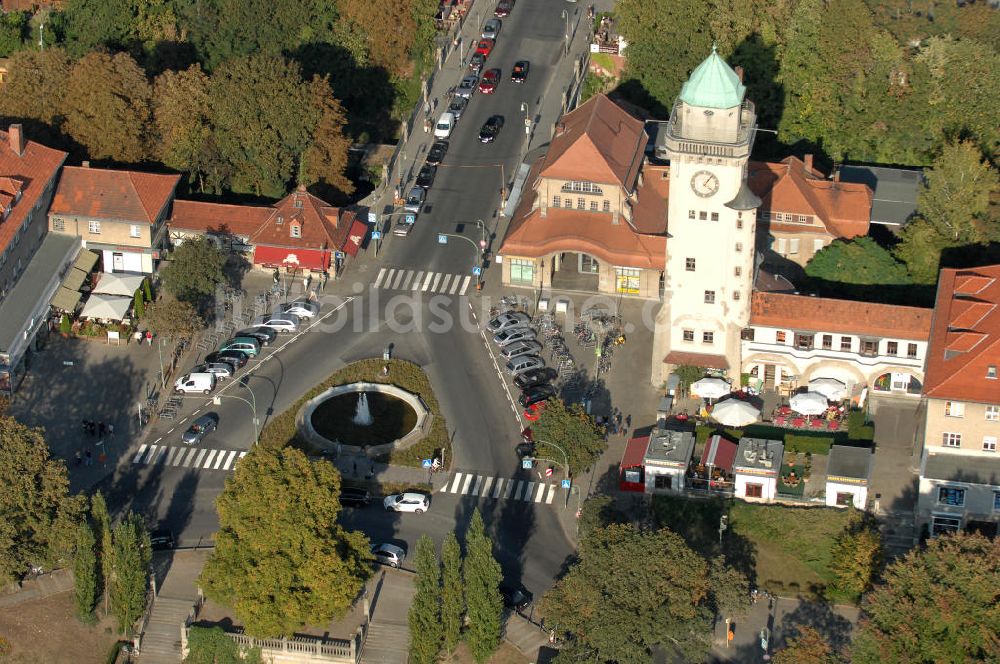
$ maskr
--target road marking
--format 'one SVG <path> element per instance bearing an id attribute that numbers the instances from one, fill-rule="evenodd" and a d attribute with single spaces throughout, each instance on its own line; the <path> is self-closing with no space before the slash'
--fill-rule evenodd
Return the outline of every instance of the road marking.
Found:
<path id="1" fill-rule="evenodd" d="M 465 295 L 467 289 L 471 281 L 472 277 L 470 276 L 466 276 L 463 282 L 461 290 L 459 295 Z"/>
<path id="2" fill-rule="evenodd" d="M 165 446 L 161 446 L 158 451 L 157 456 L 153 459 L 152 459 L 151 463 L 154 464 L 161 462 L 165 457 L 168 452 L 169 448 Z"/>
<path id="3" fill-rule="evenodd" d="M 450 493 L 457 493 L 463 474 L 459 472 L 455 474 L 454 480 L 450 489 Z"/>
<path id="4" fill-rule="evenodd" d="M 240 452 L 237 458 L 237 461 L 242 460 L 248 453 L 247 451 L 243 451 L 241 452 Z"/>
<path id="5" fill-rule="evenodd" d="M 202 448 L 194 461 L 193 465 L 196 467 L 200 467 L 202 459 L 209 450 Z"/>
<path id="6" fill-rule="evenodd" d="M 153 444 L 157 444 L 162 440 L 162 436 L 153 441 Z"/>
<path id="7" fill-rule="evenodd" d="M 380 287 L 381 282 L 386 272 L 386 268 L 381 268 L 374 283 L 372 287 L 376 289 Z"/>
<path id="8" fill-rule="evenodd" d="M 554 485 L 550 485 L 550 489 L 548 495 L 546 499 L 546 504 L 552 504 L 554 498 L 557 491 L 557 487 L 553 484 Z"/>
<path id="9" fill-rule="evenodd" d="M 498 478 L 492 497 L 497 500 L 500 496 L 503 485 L 505 480 Z M 509 490 L 509 479 L 508 481 L 508 492 Z"/>
<path id="10" fill-rule="evenodd" d="M 393 282 L 392 289 L 398 289 L 399 285 L 401 282 L 405 272 L 401 269 L 397 271 L 396 279 Z"/>
<path id="11" fill-rule="evenodd" d="M 148 448 L 148 444 L 143 444 L 135 455 L 133 459 L 132 463 L 135 464 L 139 463 L 142 457 L 145 453 Z"/>
<path id="12" fill-rule="evenodd" d="M 529 481 L 525 490 L 523 494 L 520 499 L 524 501 L 529 501 L 534 487 L 536 483 Z"/>
<path id="13" fill-rule="evenodd" d="M 478 496 L 484 480 L 483 476 L 477 476 L 475 485 L 470 495 L 474 496 Z"/>
<path id="14" fill-rule="evenodd" d="M 547 487 L 545 484 L 540 483 L 534 499 L 534 503 L 540 503 L 543 499 L 545 495 Z"/>
<path id="15" fill-rule="evenodd" d="M 185 417 L 178 422 L 178 426 L 184 424 L 189 418 L 190 417 Z"/>
<path id="16" fill-rule="evenodd" d="M 238 452 L 234 450 L 228 455 L 224 464 L 222 467 L 225 470 L 229 470 L 231 464 L 233 460 L 237 453 Z"/>
<path id="17" fill-rule="evenodd" d="M 217 457 L 216 462 L 213 467 L 213 469 L 219 469 L 224 461 L 226 454 L 226 450 L 220 450 L 220 451 Z"/>
<path id="18" fill-rule="evenodd" d="M 474 476 L 472 474 L 468 474 L 465 481 L 460 494 L 467 495 L 470 485 Z"/>
<path id="19" fill-rule="evenodd" d="M 416 291 L 419 290 L 420 284 L 424 274 L 424 270 L 417 273 L 416 277 L 413 282 L 412 286 L 412 290 Z"/>
<path id="20" fill-rule="evenodd" d="M 484 497 L 488 497 L 492 483 L 493 483 L 495 478 L 491 476 L 486 479 L 480 495 Z"/>
<path id="21" fill-rule="evenodd" d="M 183 462 L 183 467 L 190 467 L 195 458 L 198 454 L 199 450 L 195 448 L 191 448 L 190 452 L 186 456 Z"/>
<path id="22" fill-rule="evenodd" d="M 431 290 L 437 292 L 438 286 L 441 280 L 445 275 L 438 272 L 435 277 Z"/>
<path id="23" fill-rule="evenodd" d="M 410 281 L 414 273 L 410 270 L 407 270 L 403 280 L 401 290 L 408 290 L 410 287 Z"/>
<path id="24" fill-rule="evenodd" d="M 207 458 L 203 466 L 200 467 L 207 469 L 211 468 L 212 461 L 218 452 L 218 450 L 210 450 Z"/>
<path id="25" fill-rule="evenodd" d="M 431 281 L 434 276 L 434 272 L 428 272 L 424 281 L 423 286 L 421 290 L 425 292 L 429 289 Z"/>
<path id="26" fill-rule="evenodd" d="M 173 447 L 169 449 L 167 461 L 167 465 L 176 465 L 175 463 L 177 459 L 183 451 L 183 448 L 177 447 Z"/>

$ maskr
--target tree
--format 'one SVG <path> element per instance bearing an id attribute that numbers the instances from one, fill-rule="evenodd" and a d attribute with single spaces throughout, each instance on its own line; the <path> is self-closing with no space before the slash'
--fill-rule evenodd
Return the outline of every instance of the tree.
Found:
<path id="1" fill-rule="evenodd" d="M 414 47 L 415 17 L 413 9 L 413 0 L 385 3 L 372 3 L 365 0 L 341 0 L 337 5 L 340 21 L 351 26 L 352 30 L 360 32 L 366 39 L 367 48 L 371 63 L 397 75 L 403 75 L 409 63 L 409 57 Z"/>
<path id="2" fill-rule="evenodd" d="M 553 460 L 560 464 L 568 460 L 570 474 L 576 475 L 588 468 L 597 460 L 607 447 L 607 442 L 597 427 L 592 416 L 587 414 L 581 404 L 574 404 L 567 406 L 561 399 L 550 399 L 538 420 L 533 426 L 534 438 L 538 444 L 537 453 L 539 457 Z"/>
<path id="3" fill-rule="evenodd" d="M 799 624 L 796 628 L 796 634 L 788 638 L 787 645 L 775 653 L 773 660 L 776 664 L 837 664 L 839 658 L 835 655 L 831 646 L 816 629 Z"/>
<path id="4" fill-rule="evenodd" d="M 315 77 L 311 84 L 314 109 L 318 118 L 313 129 L 312 140 L 303 157 L 303 184 L 307 185 L 319 182 L 335 189 L 341 198 L 353 192 L 354 186 L 345 175 L 347 166 L 350 141 L 344 134 L 346 118 L 340 103 L 334 98 L 327 79 Z"/>
<path id="5" fill-rule="evenodd" d="M 73 65 L 68 78 L 65 100 L 65 130 L 77 141 L 86 147 L 90 156 L 96 159 L 110 159 L 126 162 L 138 162 L 148 154 L 147 141 L 151 88 L 144 72 L 128 54 L 119 53 L 112 56 L 102 52 L 92 52 L 84 56 Z"/>
<path id="6" fill-rule="evenodd" d="M 673 372 L 677 374 L 680 381 L 680 385 L 681 389 L 686 390 L 690 388 L 690 385 L 704 377 L 706 373 L 706 368 L 690 365 L 678 365 Z"/>
<path id="7" fill-rule="evenodd" d="M 7 79 L 0 88 L 0 112 L 7 117 L 36 120 L 51 125 L 56 125 L 64 115 L 64 103 L 71 62 L 62 48 L 48 48 L 42 51 L 24 50 L 12 54 Z"/>
<path id="8" fill-rule="evenodd" d="M 188 656 L 183 660 L 185 664 L 259 664 L 263 661 L 260 648 L 253 648 L 242 651 L 235 641 L 231 638 L 219 627 L 201 627 L 193 624 L 189 630 L 187 643 L 188 647 Z"/>
<path id="9" fill-rule="evenodd" d="M 958 533 L 931 538 L 925 550 L 914 550 L 890 566 L 883 575 L 884 582 L 869 593 L 863 606 L 865 618 L 852 650 L 852 661 L 862 664 L 899 664 L 913 662 L 930 662 L 955 663 L 973 661 L 997 661 L 1000 657 L 1000 617 L 997 612 L 998 593 L 1000 588 L 1000 540 L 990 540 L 978 534 Z"/>
<path id="10" fill-rule="evenodd" d="M 99 565 L 98 587 L 104 598 L 104 614 L 107 615 L 109 611 L 110 593 L 109 584 L 114 572 L 114 553 L 113 540 L 110 516 L 102 493 L 98 491 L 92 496 L 90 515 L 96 537 L 96 548 Z"/>
<path id="11" fill-rule="evenodd" d="M 21 11 L 10 11 L 0 16 L 0 57 L 8 57 L 15 52 L 24 48 L 24 40 L 28 29 L 29 13 Z"/>
<path id="12" fill-rule="evenodd" d="M 118 624 L 119 632 L 130 636 L 134 625 L 145 609 L 151 564 L 152 549 L 146 524 L 140 515 L 129 512 L 112 531 L 112 573 L 109 585 L 110 602 L 112 610 Z"/>
<path id="13" fill-rule="evenodd" d="M 204 176 L 210 160 L 211 133 L 209 97 L 208 92 L 210 84 L 209 78 L 197 64 L 184 71 L 167 70 L 157 77 L 153 85 L 152 108 L 154 143 L 154 152 L 165 165 L 188 173 L 191 182 L 198 181 L 201 191 L 205 189 Z"/>
<path id="14" fill-rule="evenodd" d="M 206 596 L 231 607 L 249 634 L 261 637 L 287 636 L 306 625 L 323 625 L 345 613 L 371 573 L 368 540 L 363 533 L 348 531 L 338 524 L 340 477 L 333 465 L 310 462 L 301 451 L 293 448 L 273 449 L 256 447 L 239 463 L 216 502 L 221 526 L 216 537 L 216 546 L 200 577 Z"/>
<path id="15" fill-rule="evenodd" d="M 940 155 L 924 174 L 925 182 L 918 194 L 917 213 L 931 225 L 939 236 L 954 246 L 1000 239 L 1000 221 L 987 219 L 991 197 L 1000 195 L 1000 177 L 983 157 L 978 147 L 970 141 L 944 144 Z"/>
<path id="16" fill-rule="evenodd" d="M 134 301 L 133 306 L 133 310 L 137 318 L 142 318 L 145 313 L 145 302 L 143 294 L 141 290 L 137 290 L 134 295 L 133 299 Z"/>
<path id="17" fill-rule="evenodd" d="M 187 240 L 174 249 L 167 264 L 161 268 L 160 273 L 164 287 L 181 301 L 195 303 L 203 298 L 213 296 L 217 286 L 225 280 L 224 268 L 226 261 L 226 256 L 211 239 L 204 237 Z"/>
<path id="18" fill-rule="evenodd" d="M 503 578 L 501 569 L 493 554 L 492 542 L 485 533 L 485 526 L 477 508 L 473 514 L 466 539 L 466 553 L 463 563 L 463 577 L 467 601 L 468 630 L 465 638 L 476 661 L 480 663 L 485 662 L 495 651 L 501 642 L 503 601 L 499 588 Z"/>
<path id="19" fill-rule="evenodd" d="M 578 560 L 543 598 L 542 613 L 557 632 L 569 636 L 570 652 L 585 653 L 587 661 L 648 662 L 653 648 L 661 647 L 676 651 L 678 659 L 701 662 L 708 653 L 711 616 L 707 607 L 710 587 L 707 563 L 684 543 L 680 536 L 667 529 L 641 530 L 632 524 L 613 524 L 592 531 L 580 541 Z"/>
<path id="20" fill-rule="evenodd" d="M 836 290 L 842 297 L 871 295 L 873 286 L 905 285 L 911 283 L 906 267 L 895 259 L 892 254 L 870 237 L 864 236 L 848 240 L 838 239 L 817 252 L 805 267 L 806 274 L 823 288 Z M 856 285 L 869 288 L 852 288 Z"/>
<path id="21" fill-rule="evenodd" d="M 465 590 L 462 578 L 462 566 L 461 549 L 454 532 L 449 532 L 445 537 L 442 547 L 442 581 L 441 604 L 442 640 L 445 653 L 452 653 L 461 640 L 461 632 L 465 610 Z"/>
<path id="22" fill-rule="evenodd" d="M 146 306 L 144 323 L 154 334 L 170 339 L 177 339 L 189 337 L 204 327 L 204 323 L 198 315 L 196 310 L 192 304 L 176 300 L 163 300 Z"/>
<path id="23" fill-rule="evenodd" d="M 830 567 L 836 578 L 832 589 L 835 593 L 847 595 L 853 599 L 857 599 L 871 588 L 872 582 L 882 562 L 882 546 L 881 537 L 875 524 L 869 519 L 859 518 L 853 523 L 837 539 L 832 550 Z"/>
<path id="24" fill-rule="evenodd" d="M 441 620 L 441 569 L 433 541 L 425 534 L 420 537 L 416 545 L 415 561 L 416 577 L 416 591 L 410 606 L 408 616 L 410 635 L 410 661 L 414 664 L 435 664 L 443 640 L 443 628 Z"/>
<path id="25" fill-rule="evenodd" d="M 914 282 L 924 284 L 932 284 L 936 283 L 940 267 L 941 252 L 950 245 L 948 241 L 939 234 L 929 222 L 920 218 L 916 218 L 904 226 L 900 234 L 900 242 L 894 249 L 894 255 L 905 264 L 910 275 Z"/>
<path id="26" fill-rule="evenodd" d="M 95 550 L 96 544 L 94 534 L 89 523 L 85 521 L 78 524 L 73 568 L 75 588 L 74 599 L 77 613 L 81 620 L 88 622 L 93 622 L 93 611 L 96 605 L 98 589 L 98 565 Z"/>
<path id="27" fill-rule="evenodd" d="M 60 461 L 51 459 L 41 429 L 30 428 L 10 417 L 0 415 L 0 498 L 0 579 L 4 584 L 20 578 L 33 566 L 51 567 L 71 561 L 75 542 L 76 528 L 83 510 L 83 498 L 68 496 L 69 482 L 65 465 Z"/>
<path id="28" fill-rule="evenodd" d="M 119 51 L 132 40 L 135 27 L 134 0 L 69 0 L 63 14 L 66 43 L 74 55 L 81 56 L 104 47 Z"/>
<path id="29" fill-rule="evenodd" d="M 750 608 L 750 582 L 746 575 L 727 564 L 722 556 L 713 559 L 708 570 L 712 604 L 717 614 L 726 621 L 746 615 Z"/>

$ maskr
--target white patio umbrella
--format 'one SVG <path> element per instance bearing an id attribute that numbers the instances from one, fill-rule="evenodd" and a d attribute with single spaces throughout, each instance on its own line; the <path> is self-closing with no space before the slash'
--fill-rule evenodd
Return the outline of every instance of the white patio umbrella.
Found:
<path id="1" fill-rule="evenodd" d="M 846 396 L 846 384 L 839 380 L 831 378 L 815 378 L 809 381 L 808 386 L 810 391 L 817 392 L 823 395 L 832 401 L 838 401 L 842 399 Z"/>
<path id="2" fill-rule="evenodd" d="M 711 399 L 717 399 L 731 392 L 730 384 L 723 379 L 711 377 L 705 377 L 691 384 L 691 392 L 699 397 Z"/>
<path id="3" fill-rule="evenodd" d="M 125 318 L 134 300 L 130 297 L 97 294 L 91 294 L 79 315 L 84 318 L 106 319 L 119 321 Z"/>
<path id="4" fill-rule="evenodd" d="M 755 422 L 759 419 L 760 411 L 750 403 L 735 398 L 725 400 L 718 403 L 714 406 L 711 413 L 711 417 L 721 424 L 728 426 L 744 426 Z"/>
<path id="5" fill-rule="evenodd" d="M 103 273 L 93 293 L 97 294 L 132 297 L 138 289 L 142 287 L 142 284 L 145 279 L 144 275 L 123 273 Z"/>
<path id="6" fill-rule="evenodd" d="M 828 407 L 827 397 L 817 392 L 813 392 L 809 391 L 793 395 L 790 400 L 790 407 L 798 413 L 809 416 L 814 415 L 818 415 L 826 411 Z"/>

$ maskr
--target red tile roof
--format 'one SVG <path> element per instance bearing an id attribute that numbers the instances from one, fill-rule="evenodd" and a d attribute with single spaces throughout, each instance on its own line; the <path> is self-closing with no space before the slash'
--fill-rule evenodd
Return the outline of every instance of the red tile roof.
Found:
<path id="1" fill-rule="evenodd" d="M 25 148 L 19 156 L 11 146 L 10 135 L 6 132 L 0 131 L 0 196 L 4 198 L 3 208 L 10 208 L 9 216 L 0 222 L 0 254 L 6 249 L 47 186 L 57 175 L 68 154 L 31 141 L 25 141 Z"/>
<path id="2" fill-rule="evenodd" d="M 646 163 L 642 170 L 642 182 L 637 191 L 637 201 L 633 208 L 632 226 L 640 233 L 659 234 L 667 232 L 668 221 L 669 173 L 669 167 Z"/>
<path id="3" fill-rule="evenodd" d="M 924 308 L 814 297 L 782 293 L 757 291 L 752 294 L 750 324 L 756 326 L 867 335 L 902 339 L 925 340 L 929 337 L 933 310 Z"/>
<path id="4" fill-rule="evenodd" d="M 622 185 L 631 192 L 641 164 L 648 138 L 642 121 L 633 117 L 603 94 L 598 94 L 577 108 L 561 117 L 543 162 L 542 177 Z"/>
<path id="5" fill-rule="evenodd" d="M 269 207 L 234 205 L 183 200 L 174 201 L 169 226 L 174 229 L 202 232 L 225 232 L 248 237 L 257 231 L 274 213 L 274 208 Z"/>
<path id="6" fill-rule="evenodd" d="M 994 403 L 1000 403 L 1000 378 L 987 378 L 988 367 L 994 367 L 994 373 L 1000 370 L 1000 265 L 965 269 L 942 269 L 939 281 L 925 373 L 924 392 L 928 397 Z"/>
<path id="7" fill-rule="evenodd" d="M 824 224 L 827 231 L 836 238 L 848 238 L 867 234 L 870 221 L 873 196 L 873 191 L 863 184 L 827 180 L 809 164 L 793 156 L 777 163 L 750 162 L 748 180 L 751 189 L 763 202 L 761 209 L 765 210 L 815 216 Z M 771 220 L 772 229 L 786 232 L 807 231 L 810 226 L 777 222 Z"/>
<path id="8" fill-rule="evenodd" d="M 141 221 L 152 224 L 171 200 L 181 176 L 83 167 L 64 167 L 49 213 L 119 221 Z"/>

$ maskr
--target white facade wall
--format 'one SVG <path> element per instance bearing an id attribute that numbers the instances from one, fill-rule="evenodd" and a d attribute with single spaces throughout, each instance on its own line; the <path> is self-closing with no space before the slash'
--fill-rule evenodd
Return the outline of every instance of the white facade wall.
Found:
<path id="1" fill-rule="evenodd" d="M 776 498 L 777 492 L 777 478 L 764 476 L 742 474 L 738 472 L 734 475 L 735 495 L 737 497 L 752 502 L 771 502 Z M 752 498 L 747 496 L 746 490 L 747 484 L 762 484 L 762 494 L 760 498 Z"/>
<path id="2" fill-rule="evenodd" d="M 648 464 L 644 467 L 645 473 L 645 493 L 669 493 L 674 494 L 683 492 L 685 488 L 685 470 L 681 469 L 652 466 Z M 671 476 L 671 489 L 656 489 L 656 476 Z"/>
<path id="3" fill-rule="evenodd" d="M 864 510 L 867 504 L 868 486 L 863 486 L 827 481 L 826 488 L 825 505 L 832 507 L 838 506 L 837 499 L 837 493 L 848 493 L 853 495 L 852 505 L 859 510 Z"/>

